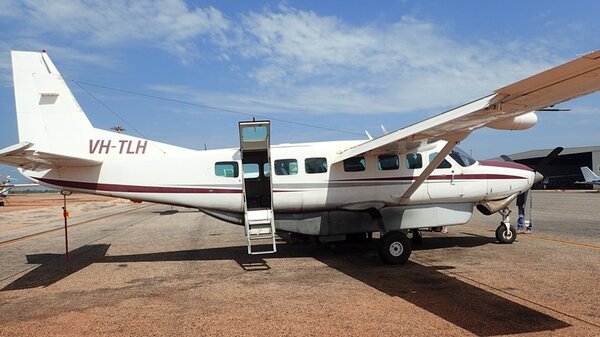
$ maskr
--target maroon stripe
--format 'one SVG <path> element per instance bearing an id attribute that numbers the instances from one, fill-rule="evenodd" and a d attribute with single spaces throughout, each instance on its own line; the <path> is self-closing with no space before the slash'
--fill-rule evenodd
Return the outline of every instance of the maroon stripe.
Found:
<path id="1" fill-rule="evenodd" d="M 172 187 L 150 186 L 123 185 L 117 184 L 111 184 L 95 183 L 72 181 L 57 180 L 44 178 L 39 178 L 40 181 L 50 184 L 63 187 L 98 191 L 121 192 L 148 193 L 241 193 L 242 189 L 208 188 L 186 187 Z"/>
<path id="2" fill-rule="evenodd" d="M 447 175 L 431 176 L 426 179 L 429 180 L 448 180 L 452 179 L 469 180 L 479 180 L 483 179 L 492 180 L 517 179 L 526 179 L 526 177 L 510 175 L 496 174 L 471 174 L 465 175 L 459 174 L 461 175 Z"/>
<path id="3" fill-rule="evenodd" d="M 480 165 L 483 166 L 500 167 L 504 168 L 508 168 L 524 170 L 532 172 L 534 170 L 529 167 L 525 165 L 513 162 L 499 161 L 491 160 L 487 160 L 489 161 L 479 161 Z"/>
<path id="4" fill-rule="evenodd" d="M 426 180 L 448 180 L 452 179 L 469 180 L 478 180 L 485 179 L 492 180 L 515 179 L 526 179 L 526 177 L 521 176 L 498 174 L 459 174 L 457 175 L 443 175 L 429 176 Z M 351 182 L 374 181 L 409 181 L 416 180 L 419 176 L 409 176 L 405 177 L 391 177 L 375 178 L 353 179 L 346 179 L 334 180 L 340 182 Z"/>

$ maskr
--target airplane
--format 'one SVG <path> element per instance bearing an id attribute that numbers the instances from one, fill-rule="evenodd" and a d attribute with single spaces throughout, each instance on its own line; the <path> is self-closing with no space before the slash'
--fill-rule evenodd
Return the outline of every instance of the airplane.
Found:
<path id="1" fill-rule="evenodd" d="M 8 176 L 3 176 L 2 180 L 0 182 L 0 207 L 3 207 L 5 205 L 5 201 L 1 199 L 6 199 L 9 192 L 10 191 L 14 189 L 24 188 L 37 187 L 40 185 L 38 184 L 15 184 L 11 183 L 10 178 L 12 177 Z"/>
<path id="2" fill-rule="evenodd" d="M 486 127 L 504 130 L 522 130 L 534 126 L 538 119 L 534 111 L 600 90 L 600 49 L 494 91 L 487 96 L 371 140 L 339 141 L 270 145 L 270 121 L 239 121 L 240 147 L 205 151 L 199 151 L 96 128 L 90 122 L 47 53 L 11 51 L 19 143 L 0 150 L 0 162 L 18 167 L 22 175 L 49 188 L 195 208 L 218 219 L 244 226 L 248 254 L 276 253 L 275 231 L 284 231 L 328 238 L 342 237 L 349 234 L 379 232 L 378 253 L 386 264 L 404 264 L 413 251 L 408 233 L 423 228 L 464 224 L 469 220 L 475 208 L 487 215 L 498 213 L 503 217 L 495 233 L 499 243 L 513 243 L 517 234 L 510 221 L 508 205 L 521 193 L 528 190 L 542 175 L 521 164 L 496 161 L 477 161 L 456 146 L 474 131 Z"/>
<path id="3" fill-rule="evenodd" d="M 586 181 L 580 182 L 574 182 L 577 184 L 583 184 L 600 185 L 600 177 L 593 172 L 592 170 L 585 166 L 581 167 L 580 168 L 583 176 L 585 180 Z"/>

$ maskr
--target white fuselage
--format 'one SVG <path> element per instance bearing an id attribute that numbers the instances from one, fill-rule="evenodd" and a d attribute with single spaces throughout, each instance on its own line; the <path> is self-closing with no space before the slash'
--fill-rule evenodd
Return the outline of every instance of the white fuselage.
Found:
<path id="1" fill-rule="evenodd" d="M 475 203 L 485 200 L 496 200 L 527 190 L 533 183 L 534 175 L 531 169 L 521 165 L 508 163 L 477 162 L 465 168 L 448 156 L 449 168 L 437 168 L 407 201 L 399 198 L 429 163 L 430 155 L 440 149 L 446 142 L 440 141 L 420 150 L 421 164 L 419 168 L 408 168 L 407 153 L 398 154 L 398 169 L 381 170 L 376 155 L 364 157 L 365 170 L 356 172 L 346 172 L 342 162 L 331 164 L 337 155 L 336 151 L 356 145 L 363 141 L 339 141 L 299 144 L 284 144 L 271 147 L 271 165 L 280 160 L 296 160 L 296 172 L 284 175 L 271 173 L 273 188 L 273 207 L 276 212 L 293 213 L 340 209 L 362 210 L 374 207 L 444 203 Z M 90 140 L 89 148 L 91 158 L 103 161 L 102 165 L 87 167 L 66 167 L 39 172 L 35 171 L 21 171 L 25 175 L 53 188 L 106 195 L 136 200 L 178 205 L 201 209 L 240 213 L 244 210 L 242 191 L 242 168 L 239 149 L 197 151 L 172 147 L 150 141 L 137 153 L 139 139 L 122 135 L 128 142 L 115 139 L 100 152 L 96 140 Z M 220 162 L 237 162 L 241 173 L 236 176 L 216 176 L 215 164 Z M 322 173 L 306 173 L 305 160 L 311 158 L 327 158 L 327 171 Z"/>

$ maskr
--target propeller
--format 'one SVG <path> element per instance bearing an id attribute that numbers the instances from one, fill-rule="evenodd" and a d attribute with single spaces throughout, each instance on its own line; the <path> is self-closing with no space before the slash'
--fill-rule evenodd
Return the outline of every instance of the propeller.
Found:
<path id="1" fill-rule="evenodd" d="M 535 166 L 529 166 L 536 174 L 534 181 L 537 183 L 543 179 L 543 175 L 542 173 L 546 166 L 556 158 L 565 148 L 559 146 L 555 148 Z M 507 155 L 504 154 L 499 157 L 508 162 L 515 162 Z"/>

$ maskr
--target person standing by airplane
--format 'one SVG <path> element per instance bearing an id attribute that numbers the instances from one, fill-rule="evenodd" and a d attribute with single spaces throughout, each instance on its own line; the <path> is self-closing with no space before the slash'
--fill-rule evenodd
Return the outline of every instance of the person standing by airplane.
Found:
<path id="1" fill-rule="evenodd" d="M 533 228 L 532 227 L 532 223 L 530 220 L 525 228 L 525 206 L 527 198 L 527 192 L 523 192 L 517 196 L 516 203 L 518 210 L 519 215 L 517 222 L 517 233 L 531 233 Z"/>

